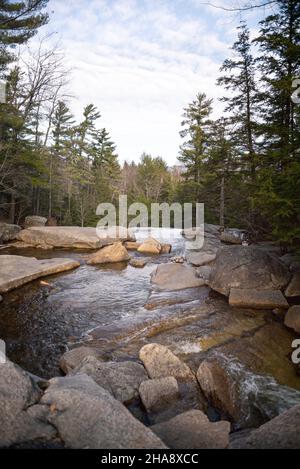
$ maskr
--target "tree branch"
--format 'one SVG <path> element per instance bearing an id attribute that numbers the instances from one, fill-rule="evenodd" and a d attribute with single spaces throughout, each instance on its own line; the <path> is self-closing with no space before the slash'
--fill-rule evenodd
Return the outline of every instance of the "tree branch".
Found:
<path id="1" fill-rule="evenodd" d="M 25 16 L 30 13 L 34 10 L 45 1 L 43 0 L 36 0 L 33 4 L 29 5 L 27 9 L 14 17 L 6 19 L 7 20 L 1 21 L 0 20 L 0 25 L 3 26 L 4 26 L 19 19 L 24 16 Z"/>
<path id="2" fill-rule="evenodd" d="M 265 1 L 265 2 L 258 5 L 251 5 L 243 7 L 238 8 L 234 8 L 224 7 L 220 5 L 216 5 L 210 2 L 200 2 L 200 5 L 204 5 L 214 7 L 212 8 L 220 9 L 224 11 L 234 12 L 243 11 L 248 11 L 257 8 L 259 8 L 271 5 L 277 3 L 277 0 L 271 0 L 269 1 Z"/>

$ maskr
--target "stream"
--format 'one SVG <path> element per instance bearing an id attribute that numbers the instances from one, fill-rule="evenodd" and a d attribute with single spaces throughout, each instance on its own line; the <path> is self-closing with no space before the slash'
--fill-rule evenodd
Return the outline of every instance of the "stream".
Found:
<path id="1" fill-rule="evenodd" d="M 82 345 L 96 348 L 103 360 L 137 360 L 142 345 L 153 342 L 167 346 L 196 372 L 201 362 L 213 355 L 222 360 L 238 384 L 243 424 L 257 425 L 300 401 L 300 380 L 290 359 L 291 344 L 295 337 L 271 312 L 239 309 L 230 307 L 226 298 L 205 287 L 158 293 L 151 289 L 151 274 L 159 263 L 169 262 L 171 257 L 185 255 L 186 241 L 179 232 L 161 229 L 151 235 L 163 242 L 172 244 L 172 254 L 150 257 L 147 265 L 141 269 L 122 263 L 103 266 L 88 266 L 85 261 L 90 252 L 61 250 L 47 251 L 32 249 L 3 249 L 0 254 L 15 254 L 37 258 L 64 257 L 78 260 L 81 266 L 73 271 L 35 281 L 5 295 L 0 307 L 0 336 L 6 343 L 8 357 L 26 370 L 45 379 L 61 375 L 59 360 L 63 353 L 71 348 Z M 141 241 L 150 235 L 144 229 L 136 233 L 137 240 Z M 131 256 L 140 256 L 136 251 L 130 251 Z"/>
<path id="2" fill-rule="evenodd" d="M 173 256 L 184 253 L 184 241 L 179 232 L 172 230 L 172 254 L 151 258 L 145 268 L 138 269 L 124 263 L 97 267 L 85 265 L 85 259 L 91 252 L 61 250 L 45 251 L 34 249 L 14 249 L 2 250 L 1 254 L 12 254 L 39 258 L 62 257 L 76 259 L 81 263 L 81 267 L 73 271 L 42 279 L 43 282 L 47 282 L 50 286 L 41 286 L 41 280 L 35 281 L 7 294 L 0 306 L 0 336 L 6 343 L 9 358 L 30 372 L 46 378 L 60 374 L 57 361 L 65 351 L 79 342 L 87 340 L 87 333 L 97 327 L 109 327 L 125 321 L 128 327 L 139 317 L 150 314 L 144 308 L 151 288 L 150 276 L 157 263 L 166 262 Z M 153 234 L 163 242 L 170 239 L 169 231 L 160 229 Z M 136 235 L 138 242 L 149 236 L 146 230 L 140 230 Z M 131 256 L 137 256 L 136 251 L 130 251 Z"/>

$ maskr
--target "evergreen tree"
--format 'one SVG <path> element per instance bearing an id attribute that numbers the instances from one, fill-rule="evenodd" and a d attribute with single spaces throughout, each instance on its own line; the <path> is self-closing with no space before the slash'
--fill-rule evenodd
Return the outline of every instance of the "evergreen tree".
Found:
<path id="1" fill-rule="evenodd" d="M 74 118 L 69 109 L 67 105 L 63 101 L 59 101 L 56 108 L 52 124 L 53 126 L 53 135 L 54 145 L 55 151 L 59 154 L 63 154 L 65 149 L 68 145 L 71 139 L 72 127 L 74 124 Z"/>
<path id="2" fill-rule="evenodd" d="M 84 108 L 83 115 L 84 118 L 77 128 L 77 142 L 78 154 L 80 157 L 84 157 L 90 160 L 91 158 L 91 152 L 92 148 L 91 141 L 95 138 L 96 128 L 95 126 L 96 122 L 101 116 L 97 109 L 93 104 L 89 104 Z"/>
<path id="3" fill-rule="evenodd" d="M 61 192 L 60 187 L 62 187 L 63 175 L 69 163 L 72 134 L 72 127 L 74 124 L 74 118 L 66 104 L 62 101 L 58 101 L 52 121 L 52 125 L 53 129 L 52 133 L 53 139 L 53 145 L 49 152 L 49 188 L 48 211 L 48 217 L 51 218 L 53 214 L 53 205 L 58 212 L 58 206 L 63 198 L 60 193 Z M 56 194 L 55 200 L 53 202 L 53 195 Z M 68 200 L 68 214 L 70 211 Z M 67 194 L 70 193 L 68 186 Z"/>
<path id="4" fill-rule="evenodd" d="M 225 87 L 226 90 L 230 91 L 230 95 L 221 99 L 227 104 L 224 112 L 230 112 L 230 119 L 233 126 L 234 137 L 237 145 L 240 151 L 244 156 L 244 170 L 248 172 L 254 181 L 257 163 L 256 146 L 256 113 L 255 108 L 257 97 L 257 87 L 255 79 L 255 60 L 251 53 L 251 44 L 249 36 L 249 31 L 246 25 L 242 24 L 238 29 L 238 41 L 234 43 L 232 48 L 235 54 L 235 58 L 226 60 L 220 70 L 226 74 L 218 79 L 217 84 Z"/>
<path id="5" fill-rule="evenodd" d="M 152 202 L 168 201 L 169 174 L 167 165 L 164 160 L 160 157 L 153 158 L 151 155 L 144 153 L 141 157 L 137 172 L 137 182 L 139 189 L 140 197 L 140 201 L 144 202 L 148 204 Z"/>
<path id="6" fill-rule="evenodd" d="M 43 10 L 49 0 L 26 0 L 20 1 L 0 0 L 0 73 L 6 68 L 7 64 L 13 61 L 14 57 L 11 50 L 14 46 L 26 43 L 36 32 L 38 28 L 45 24 L 48 20 L 48 14 L 43 12 Z"/>
<path id="7" fill-rule="evenodd" d="M 201 198 L 205 205 L 206 215 L 210 221 L 220 224 L 221 226 L 230 225 L 234 220 L 234 215 L 237 211 L 236 201 L 232 204 L 232 199 L 234 195 L 240 196 L 236 194 L 238 174 L 240 178 L 239 166 L 240 160 L 232 140 L 232 128 L 224 118 L 222 118 L 211 124 L 210 139 L 210 145 L 208 151 L 207 157 L 203 165 L 202 174 L 203 179 L 201 193 Z"/>
<path id="8" fill-rule="evenodd" d="M 120 167 L 118 161 L 118 156 L 116 153 L 116 147 L 111 139 L 109 134 L 105 128 L 94 132 L 94 141 L 92 145 L 93 149 L 93 158 L 92 165 L 95 175 L 95 189 L 97 200 L 96 199 L 97 204 L 103 201 L 113 201 L 118 191 L 118 185 L 120 178 Z"/>
<path id="9" fill-rule="evenodd" d="M 277 13 L 269 16 L 261 23 L 260 36 L 255 40 L 260 49 L 260 55 L 258 61 L 262 77 L 263 89 L 260 98 L 260 110 L 262 122 L 261 131 L 261 151 L 263 155 L 263 161 L 260 173 L 259 186 L 256 196 L 256 203 L 264 216 L 269 221 L 274 235 L 282 241 L 300 243 L 300 195 L 299 191 L 300 171 L 300 158 L 299 143 L 300 139 L 299 112 L 299 106 L 292 101 L 293 85 L 293 80 L 300 75 L 300 3 L 296 0 L 278 0 L 279 9 Z"/>
<path id="10" fill-rule="evenodd" d="M 180 132 L 181 137 L 186 139 L 180 149 L 179 161 L 183 163 L 186 169 L 185 178 L 188 183 L 193 194 L 192 196 L 195 202 L 199 201 L 202 179 L 202 171 L 204 163 L 207 157 L 207 153 L 209 145 L 209 135 L 211 123 L 209 119 L 212 109 L 212 100 L 207 98 L 207 96 L 203 93 L 199 93 L 196 98 L 184 111 L 182 125 L 185 129 Z"/>

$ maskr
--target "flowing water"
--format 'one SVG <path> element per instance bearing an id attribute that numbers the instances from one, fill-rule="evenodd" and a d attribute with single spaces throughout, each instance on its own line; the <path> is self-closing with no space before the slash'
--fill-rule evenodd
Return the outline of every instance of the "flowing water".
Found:
<path id="1" fill-rule="evenodd" d="M 42 251 L 29 249 L 23 250 L 9 250 L 9 253 L 39 258 L 60 257 L 70 257 L 81 261 L 81 267 L 71 272 L 45 278 L 51 287 L 41 286 L 40 280 L 33 282 L 6 295 L 0 306 L 0 336 L 6 343 L 8 357 L 32 373 L 45 377 L 49 377 L 59 373 L 58 359 L 67 348 L 87 339 L 86 334 L 96 327 L 118 328 L 119 324 L 126 323 L 127 327 L 143 316 L 150 314 L 144 309 L 150 290 L 150 275 L 158 263 L 166 262 L 174 255 L 181 255 L 184 251 L 184 243 L 179 231 L 172 230 L 172 255 L 152 256 L 144 269 L 137 269 L 124 263 L 98 267 L 86 265 L 85 259 L 90 253 L 77 251 L 70 252 L 66 250 Z M 158 230 L 152 234 L 163 242 L 170 240 L 170 232 L 166 230 Z M 135 234 L 139 242 L 150 234 L 145 230 L 141 230 Z M 130 255 L 138 255 L 134 251 Z"/>
<path id="2" fill-rule="evenodd" d="M 61 356 L 67 349 L 82 344 L 97 348 L 104 360 L 137 359 L 140 348 L 148 342 L 160 343 L 167 346 L 196 371 L 200 363 L 211 353 L 221 357 L 228 357 L 232 371 L 238 381 L 246 422 L 249 415 L 269 416 L 300 401 L 300 381 L 290 360 L 291 344 L 295 337 L 269 312 L 236 309 L 230 308 L 226 299 L 204 287 L 176 292 L 159 293 L 151 290 L 151 274 L 159 263 L 170 262 L 170 257 L 184 255 L 186 244 L 179 231 L 171 230 L 158 230 L 150 234 L 163 242 L 170 242 L 173 247 L 171 255 L 149 256 L 149 263 L 142 269 L 133 268 L 125 263 L 96 267 L 87 265 L 85 261 L 90 252 L 59 250 L 51 251 L 27 250 L 12 250 L 0 252 L 41 258 L 58 257 L 70 257 L 80 261 L 81 265 L 77 270 L 43 279 L 50 285 L 44 285 L 38 280 L 5 295 L 4 301 L 0 305 L 0 337 L 6 342 L 8 357 L 32 373 L 45 378 L 61 374 L 58 365 Z M 144 229 L 135 234 L 139 241 L 150 235 Z M 138 256 L 137 252 L 131 250 L 131 255 Z"/>

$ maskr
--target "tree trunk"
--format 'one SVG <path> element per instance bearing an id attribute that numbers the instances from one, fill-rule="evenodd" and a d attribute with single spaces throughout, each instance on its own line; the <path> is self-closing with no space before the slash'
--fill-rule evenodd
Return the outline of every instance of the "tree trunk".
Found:
<path id="1" fill-rule="evenodd" d="M 220 221 L 219 223 L 221 227 L 224 227 L 225 225 L 225 177 L 223 176 L 221 180 L 220 200 Z"/>
<path id="2" fill-rule="evenodd" d="M 52 216 L 52 181 L 53 163 L 53 156 L 51 151 L 50 158 L 49 176 L 49 203 L 48 214 L 49 220 Z"/>
<path id="3" fill-rule="evenodd" d="M 11 197 L 10 208 L 9 215 L 10 223 L 14 224 L 15 222 L 15 213 L 16 205 L 15 196 L 14 192 L 12 192 Z"/>

